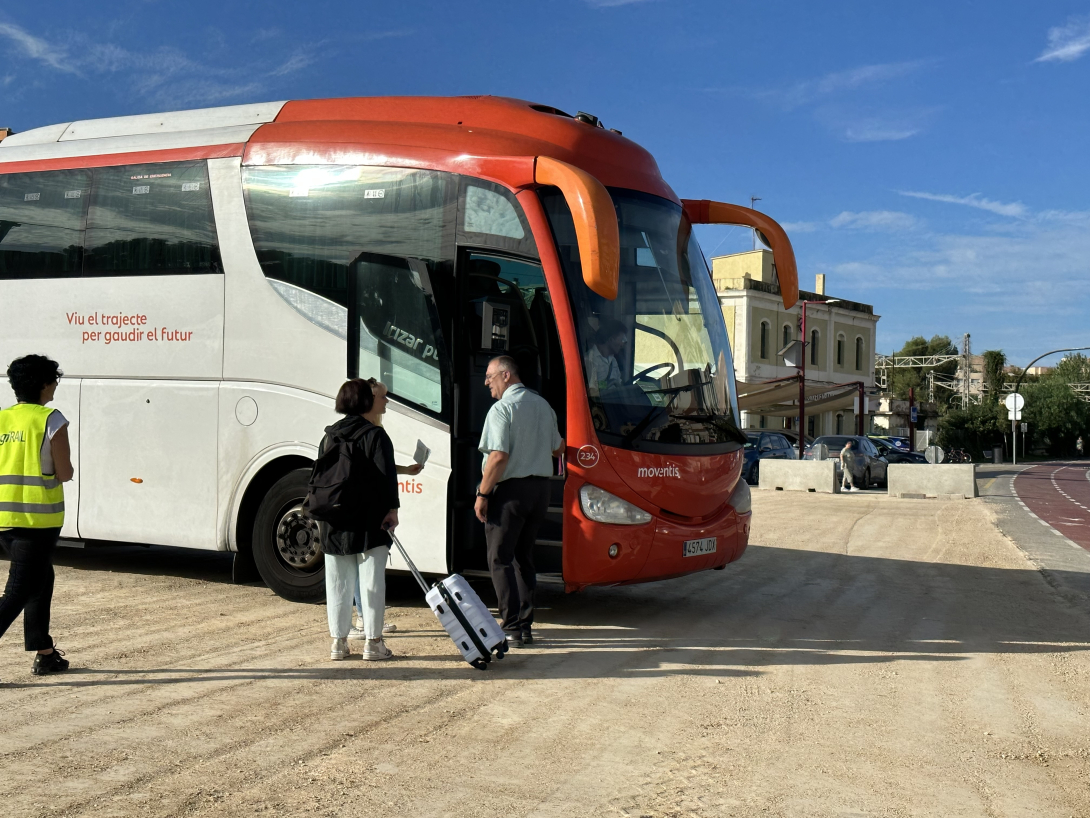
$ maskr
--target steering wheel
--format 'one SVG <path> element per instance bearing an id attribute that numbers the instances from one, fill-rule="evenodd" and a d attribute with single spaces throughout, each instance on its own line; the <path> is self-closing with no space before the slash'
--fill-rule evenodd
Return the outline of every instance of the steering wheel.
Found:
<path id="1" fill-rule="evenodd" d="M 675 364 L 668 362 L 663 362 L 649 367 L 634 375 L 630 382 L 631 384 L 635 384 L 653 371 L 668 367 L 669 370 L 664 377 L 668 377 L 674 373 L 675 369 Z"/>

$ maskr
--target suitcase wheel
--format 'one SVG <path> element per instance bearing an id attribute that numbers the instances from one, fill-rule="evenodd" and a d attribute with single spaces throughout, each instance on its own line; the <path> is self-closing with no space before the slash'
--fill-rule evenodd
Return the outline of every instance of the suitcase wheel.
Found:
<path id="1" fill-rule="evenodd" d="M 471 662 L 471 666 L 479 670 L 484 671 L 488 669 L 488 663 L 481 659 L 477 659 Z"/>

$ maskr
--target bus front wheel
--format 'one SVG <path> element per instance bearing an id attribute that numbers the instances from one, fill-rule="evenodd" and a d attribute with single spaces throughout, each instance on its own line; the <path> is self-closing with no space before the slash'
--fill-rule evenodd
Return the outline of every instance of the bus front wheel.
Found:
<path id="1" fill-rule="evenodd" d="M 324 574 L 324 560 L 319 541 L 317 523 L 302 513 L 302 504 L 307 492 L 310 469 L 296 469 L 277 480 L 268 491 L 257 510 L 252 540 L 254 561 L 261 576 L 270 589 L 282 597 L 296 602 L 321 602 L 325 597 Z"/>

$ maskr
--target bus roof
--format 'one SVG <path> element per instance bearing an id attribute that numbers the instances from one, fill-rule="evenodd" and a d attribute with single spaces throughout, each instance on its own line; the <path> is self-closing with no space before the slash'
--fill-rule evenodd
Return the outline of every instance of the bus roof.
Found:
<path id="1" fill-rule="evenodd" d="M 367 164 L 440 169 L 478 175 L 516 187 L 533 183 L 533 156 L 549 156 L 585 169 L 606 185 L 641 190 L 677 201 L 650 152 L 618 133 L 574 118 L 550 106 L 505 97 L 467 96 L 463 97 L 363 97 L 262 103 L 61 123 L 15 134 L 0 142 L 0 173 L 240 156 L 245 164 Z"/>

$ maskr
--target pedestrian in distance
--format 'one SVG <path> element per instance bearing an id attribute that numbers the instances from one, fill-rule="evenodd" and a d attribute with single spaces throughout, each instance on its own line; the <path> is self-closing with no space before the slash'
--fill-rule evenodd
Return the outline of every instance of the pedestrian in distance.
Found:
<path id="1" fill-rule="evenodd" d="M 357 576 L 353 601 L 355 612 L 355 621 L 347 636 L 351 640 L 361 640 L 366 638 L 366 627 L 364 619 L 364 609 L 362 601 L 361 584 Z M 423 463 L 415 463 L 409 466 L 396 465 L 396 474 L 401 475 L 417 476 L 424 468 Z M 382 398 L 387 396 L 387 388 L 372 377 L 366 381 L 371 385 L 373 391 L 377 396 L 381 390 Z M 396 624 L 389 622 L 384 622 L 382 630 L 383 635 L 396 632 L 397 628 Z M 382 426 L 381 415 L 377 415 L 376 424 Z"/>
<path id="2" fill-rule="evenodd" d="M 1076 441 L 1076 445 L 1077 453 L 1080 460 L 1084 457 L 1084 443 L 1083 439 L 1081 435 L 1079 435 Z"/>
<path id="3" fill-rule="evenodd" d="M 563 457 L 564 441 L 559 433 L 555 414 L 548 402 L 521 382 L 516 362 L 509 356 L 502 355 L 490 360 L 484 381 L 495 401 L 487 414 L 479 447 L 484 459 L 482 479 L 477 491 L 474 510 L 477 517 L 485 526 L 488 564 L 497 596 L 502 626 L 512 647 L 520 647 L 533 642 L 534 596 L 536 573 L 533 557 L 537 534 L 548 507 L 549 497 L 549 478 L 553 473 L 552 457 Z"/>
<path id="4" fill-rule="evenodd" d="M 65 671 L 70 666 L 49 632 L 55 576 L 52 560 L 64 519 L 63 483 L 73 478 L 67 420 L 60 411 L 45 406 L 53 400 L 62 373 L 56 362 L 40 355 L 29 355 L 12 361 L 6 373 L 18 404 L 0 411 L 0 541 L 10 557 L 8 578 L 0 606 L 0 637 L 5 633 L 21 612 L 24 616 L 24 649 L 36 652 L 31 673 L 41 675 Z"/>
<path id="5" fill-rule="evenodd" d="M 855 490 L 853 469 L 855 464 L 855 457 L 853 449 L 853 441 L 849 440 L 845 442 L 840 454 L 840 458 L 843 480 L 843 491 L 851 491 Z"/>
<path id="6" fill-rule="evenodd" d="M 350 657 L 349 640 L 354 592 L 358 581 L 361 593 L 361 615 L 365 638 L 363 656 L 365 660 L 388 660 L 394 655 L 382 638 L 385 602 L 385 570 L 392 541 L 389 533 L 398 525 L 398 484 L 392 441 L 378 422 L 388 403 L 384 386 L 358 378 L 345 382 L 336 395 L 335 410 L 346 417 L 326 428 L 312 474 L 305 508 L 319 523 L 319 532 L 324 554 L 328 625 L 332 641 L 331 660 L 342 660 Z"/>

